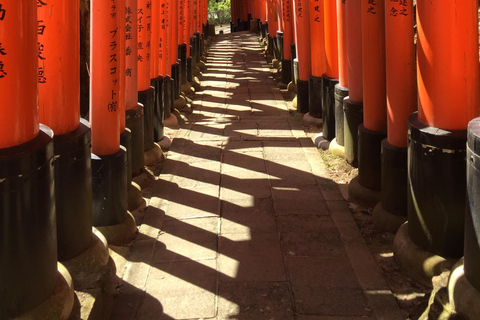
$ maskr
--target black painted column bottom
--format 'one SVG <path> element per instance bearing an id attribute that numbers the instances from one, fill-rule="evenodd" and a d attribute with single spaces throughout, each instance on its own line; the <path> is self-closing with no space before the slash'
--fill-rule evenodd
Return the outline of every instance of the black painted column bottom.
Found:
<path id="1" fill-rule="evenodd" d="M 381 179 L 381 184 L 382 208 L 391 214 L 398 216 L 407 216 L 407 148 L 398 147 L 389 144 L 387 138 L 381 141 L 381 156 L 382 160 Z"/>
<path id="2" fill-rule="evenodd" d="M 93 225 L 96 227 L 110 226 L 119 224 L 123 222 L 127 219 L 127 150 L 122 145 L 117 153 L 110 155 L 102 156 L 91 154 L 92 167 L 93 203 Z"/>
<path id="3" fill-rule="evenodd" d="M 282 65 L 281 82 L 287 85 L 292 81 L 292 61 L 290 60 L 282 60 Z"/>
<path id="4" fill-rule="evenodd" d="M 53 131 L 41 124 L 38 136 L 30 141 L 15 147 L 0 149 L 0 208 L 2 208 L 2 217 L 0 221 L 1 238 L 0 255 L 0 283 L 4 290 L 0 290 L 0 319 L 11 319 L 22 315 L 32 310 L 48 299 L 54 291 L 57 279 L 57 239 L 55 218 L 54 177 L 54 154 Z"/>
<path id="5" fill-rule="evenodd" d="M 310 74 L 309 81 L 309 112 L 310 116 L 317 118 L 322 118 L 322 111 L 323 89 L 323 77 L 316 77 Z"/>
<path id="6" fill-rule="evenodd" d="M 340 146 L 344 146 L 344 100 L 349 94 L 349 89 L 342 87 L 338 84 L 335 87 L 334 97 L 335 101 L 335 133 L 336 143 Z"/>
<path id="7" fill-rule="evenodd" d="M 451 131 L 427 126 L 419 121 L 417 112 L 415 112 L 408 119 L 408 199 L 408 227 L 409 235 L 416 245 L 425 250 L 443 257 L 454 258 L 459 258 L 463 256 L 464 238 L 464 228 L 466 205 L 466 150 L 467 134 L 466 130 Z"/>
<path id="8" fill-rule="evenodd" d="M 56 160 L 55 163 L 55 199 L 57 224 L 58 261 L 66 261 L 75 258 L 88 249 L 92 240 L 92 177 L 90 153 L 91 135 L 90 125 L 86 120 L 81 119 L 79 127 L 72 132 L 62 135 L 54 136 L 54 144 Z M 143 131 L 141 138 L 143 143 Z M 141 152 L 143 158 L 143 148 Z"/>
<path id="9" fill-rule="evenodd" d="M 138 100 L 144 107 L 143 111 L 144 115 L 143 119 L 144 119 L 144 152 L 151 150 L 154 146 L 154 120 L 155 98 L 155 87 L 150 87 L 149 89 L 142 91 L 138 91 Z"/>
<path id="10" fill-rule="evenodd" d="M 335 87 L 338 83 L 339 80 L 332 78 L 325 74 L 323 76 L 322 114 L 323 124 L 323 136 L 326 140 L 330 141 L 335 138 L 335 104 L 334 93 Z"/>
<path id="11" fill-rule="evenodd" d="M 474 286 L 477 291 L 480 291 L 480 204 L 480 174 L 480 118 L 476 118 L 469 123 L 468 130 L 467 159 L 467 209 L 465 219 L 465 239 L 464 262 L 464 267 L 465 275 L 470 283 Z"/>
<path id="12" fill-rule="evenodd" d="M 360 185 L 368 189 L 375 191 L 381 191 L 381 148 L 382 140 L 386 138 L 386 132 L 379 132 L 366 129 L 362 123 L 358 128 L 358 176 Z"/>
<path id="13" fill-rule="evenodd" d="M 350 100 L 348 96 L 344 100 L 344 136 L 345 158 L 348 163 L 355 167 L 359 166 L 358 165 L 358 129 L 359 125 L 363 123 L 363 102 L 358 102 Z"/>
<path id="14" fill-rule="evenodd" d="M 138 104 L 136 108 L 126 111 L 126 127 L 130 129 L 131 133 L 131 137 L 132 143 L 131 142 L 132 154 L 131 162 L 132 170 L 132 176 L 137 176 L 142 172 L 144 165 L 144 120 L 143 105 Z"/>
<path id="15" fill-rule="evenodd" d="M 310 100 L 309 95 L 309 81 L 307 80 L 298 80 L 297 83 L 297 111 L 301 113 L 308 113 L 309 111 L 309 104 Z"/>
<path id="16" fill-rule="evenodd" d="M 165 114 L 165 106 L 163 96 L 164 89 L 163 84 L 165 81 L 162 75 L 154 79 L 151 79 L 151 84 L 155 89 L 154 109 L 153 115 L 154 133 L 153 137 L 154 141 L 158 141 L 162 139 L 164 134 L 164 125 L 163 125 Z"/>

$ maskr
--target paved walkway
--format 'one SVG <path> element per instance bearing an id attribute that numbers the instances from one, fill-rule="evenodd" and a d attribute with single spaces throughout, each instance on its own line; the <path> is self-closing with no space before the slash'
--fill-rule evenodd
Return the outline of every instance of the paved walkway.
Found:
<path id="1" fill-rule="evenodd" d="M 161 173 L 145 194 L 149 207 L 140 216 L 139 236 L 128 250 L 118 252 L 125 258 L 124 265 L 117 265 L 117 272 L 123 281 L 116 299 L 112 319 L 219 319 L 261 320 L 299 319 L 311 320 L 402 319 L 398 307 L 364 241 L 336 185 L 328 179 L 321 157 L 299 123 L 290 116 L 285 102 L 270 75 L 270 71 L 254 35 L 247 33 L 218 35 L 213 41 L 202 82 L 206 90 L 196 95 L 195 110 L 190 122 L 182 126 L 174 140 Z"/>

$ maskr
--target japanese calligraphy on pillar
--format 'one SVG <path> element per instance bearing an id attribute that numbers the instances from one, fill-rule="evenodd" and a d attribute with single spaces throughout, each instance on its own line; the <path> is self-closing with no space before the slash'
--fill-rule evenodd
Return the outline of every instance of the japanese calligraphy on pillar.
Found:
<path id="1" fill-rule="evenodd" d="M 0 79 L 5 78 L 7 75 L 6 69 L 2 57 L 6 55 L 8 50 L 4 47 L 3 46 L 1 42 L 0 45 Z M 3 20 L 4 21 L 6 15 L 6 11 L 3 7 L 3 5 L 0 1 L 0 22 L 1 24 Z"/>
<path id="2" fill-rule="evenodd" d="M 166 6 L 165 2 L 162 2 L 161 6 L 160 17 L 160 27 L 161 29 L 159 41 L 159 58 L 162 62 L 163 60 L 165 55 L 164 48 L 164 43 L 166 43 L 164 38 L 166 33 L 165 34 L 165 30 L 167 30 L 167 15 Z"/>
<path id="3" fill-rule="evenodd" d="M 134 58 L 137 54 L 137 43 L 135 43 L 134 35 L 133 37 L 131 32 L 135 32 L 135 23 L 136 19 L 132 18 L 134 13 L 131 7 L 127 6 L 125 9 L 126 16 L 125 14 L 125 44 L 126 48 L 125 50 L 125 54 L 128 60 L 133 54 Z M 128 64 L 125 72 L 125 76 L 132 77 L 132 65 Z"/>
<path id="4" fill-rule="evenodd" d="M 313 14 L 314 16 L 313 21 L 316 23 L 323 23 L 323 13 L 321 9 L 320 5 L 324 5 L 320 3 L 320 0 L 314 0 L 315 3 L 313 7 Z"/>
<path id="5" fill-rule="evenodd" d="M 383 1 L 381 0 L 367 0 L 367 13 L 373 14 L 377 14 L 377 1 Z"/>
<path id="6" fill-rule="evenodd" d="M 185 30 L 185 0 L 180 0 L 179 3 L 179 40 L 180 38 L 180 34 L 183 34 Z"/>
<path id="7" fill-rule="evenodd" d="M 297 0 L 296 14 L 297 18 L 304 18 L 303 1 L 301 0 Z"/>
<path id="8" fill-rule="evenodd" d="M 409 1 L 412 1 L 410 0 L 389 0 L 391 9 L 389 11 L 390 16 L 396 17 L 407 16 L 409 15 Z"/>
<path id="9" fill-rule="evenodd" d="M 169 43 L 171 42 L 172 32 L 170 25 L 171 21 L 170 20 L 170 1 L 165 1 L 165 8 L 164 6 L 165 14 L 165 21 L 163 26 L 166 31 L 167 32 L 163 33 L 165 35 L 163 39 L 161 39 L 160 44 L 163 48 L 165 62 L 168 67 L 168 63 L 171 59 L 170 58 L 170 48 L 171 50 Z M 166 69 L 167 74 L 169 73 L 168 68 Z"/>
<path id="10" fill-rule="evenodd" d="M 119 30 L 118 25 L 116 28 L 110 31 L 111 40 L 110 45 L 110 52 L 108 64 L 112 81 L 111 98 L 107 106 L 108 112 L 116 112 L 119 107 L 118 97 L 119 91 L 119 76 L 118 63 L 119 59 L 118 54 L 120 46 L 119 45 Z M 116 0 L 111 0 L 111 5 L 110 18 L 116 21 L 117 13 Z"/>
<path id="11" fill-rule="evenodd" d="M 283 16 L 284 22 L 291 23 L 291 11 L 292 13 L 291 6 L 291 0 L 283 0 Z"/>
<path id="12" fill-rule="evenodd" d="M 47 80 L 45 76 L 45 62 L 46 58 L 44 52 L 44 44 L 40 40 L 37 42 L 38 56 L 39 63 L 38 68 L 38 80 L 39 84 L 44 84 Z M 46 27 L 44 21 L 42 20 L 38 20 L 37 23 L 37 32 L 39 36 L 44 35 L 46 31 Z M 37 7 L 42 7 L 47 5 L 47 2 L 44 0 L 37 0 Z"/>

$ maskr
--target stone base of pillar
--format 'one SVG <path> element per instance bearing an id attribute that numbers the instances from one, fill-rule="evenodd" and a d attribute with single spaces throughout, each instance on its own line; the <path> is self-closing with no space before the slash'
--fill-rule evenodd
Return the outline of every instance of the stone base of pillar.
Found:
<path id="1" fill-rule="evenodd" d="M 97 271 L 98 269 L 107 265 L 110 257 L 109 255 L 108 244 L 106 239 L 96 228 L 92 228 L 92 240 L 90 245 L 87 250 L 86 250 L 75 258 L 61 262 L 71 275 L 75 288 L 80 290 L 85 287 L 84 282 L 85 284 L 86 277 L 91 278 L 96 278 Z"/>
<path id="2" fill-rule="evenodd" d="M 396 233 L 401 225 L 405 223 L 407 219 L 406 215 L 404 216 L 395 215 L 388 211 L 383 207 L 382 202 L 380 202 L 374 208 L 372 216 L 372 220 L 376 228 L 380 230 L 392 233 Z"/>
<path id="3" fill-rule="evenodd" d="M 361 185 L 359 181 L 359 177 L 358 176 L 353 179 L 350 182 L 348 190 L 349 198 L 351 201 L 360 205 L 367 208 L 374 208 L 381 200 L 381 192 L 372 190 L 365 187 Z"/>
<path id="4" fill-rule="evenodd" d="M 129 187 L 127 195 L 127 207 L 129 211 L 134 211 L 138 209 L 142 204 L 143 202 L 142 191 L 140 186 L 134 182 L 132 181 Z"/>
<path id="5" fill-rule="evenodd" d="M 453 268 L 449 278 L 448 287 L 449 300 L 450 304 L 456 313 L 466 316 L 469 319 L 480 319 L 480 293 L 470 282 L 466 277 L 464 271 L 464 259 L 462 258 Z"/>
<path id="6" fill-rule="evenodd" d="M 74 303 L 74 292 L 72 279 L 67 269 L 62 264 L 58 263 L 58 269 L 56 285 L 52 296 L 35 309 L 27 313 L 13 319 L 14 320 L 48 319 L 51 320 L 65 320 L 69 319 Z"/>
<path id="7" fill-rule="evenodd" d="M 334 138 L 330 143 L 329 147 L 329 151 L 334 155 L 338 156 L 342 158 L 345 158 L 345 148 L 344 146 L 337 143 L 337 138 Z"/>
<path id="8" fill-rule="evenodd" d="M 144 162 L 146 166 L 153 164 L 157 162 L 165 159 L 165 156 L 162 150 L 162 149 L 158 143 L 154 143 L 154 147 L 148 151 L 144 153 Z M 164 136 L 164 140 L 165 138 L 167 136 Z"/>
<path id="9" fill-rule="evenodd" d="M 136 237 L 137 231 L 137 227 L 135 219 L 131 213 L 127 211 L 127 217 L 123 222 L 113 225 L 96 227 L 103 235 L 106 239 L 109 245 L 114 245 L 119 246 L 126 245 Z"/>
<path id="10" fill-rule="evenodd" d="M 451 270 L 457 261 L 457 259 L 450 259 L 439 256 L 424 250 L 416 245 L 409 236 L 408 227 L 408 223 L 404 223 L 399 229 L 396 234 L 393 245 L 394 249 L 394 255 L 402 270 L 405 274 L 414 280 L 428 287 L 432 288 L 432 278 L 440 274 L 445 271 Z"/>

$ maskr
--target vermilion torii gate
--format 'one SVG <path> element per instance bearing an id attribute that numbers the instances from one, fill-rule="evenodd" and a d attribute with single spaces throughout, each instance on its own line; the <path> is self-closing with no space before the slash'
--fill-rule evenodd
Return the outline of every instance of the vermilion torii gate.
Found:
<path id="1" fill-rule="evenodd" d="M 175 77 L 176 90 L 170 96 L 179 98 L 181 87 L 193 73 L 186 67 L 194 54 L 201 55 L 200 49 L 207 17 L 207 0 L 186 0 L 177 8 L 177 2 L 164 0 L 92 0 L 81 5 L 89 4 L 91 30 L 82 30 L 82 34 L 90 34 L 90 59 L 88 66 L 90 81 L 89 122 L 80 118 L 80 42 L 79 1 L 45 0 L 0 0 L 0 92 L 3 97 L 0 137 L 0 252 L 1 290 L 0 319 L 30 318 L 68 319 L 73 305 L 72 275 L 75 283 L 77 272 L 91 273 L 110 259 L 104 242 L 121 243 L 135 235 L 136 225 L 127 209 L 127 194 L 130 177 L 142 170 L 144 158 L 162 136 L 163 115 L 157 110 L 171 109 L 170 104 L 165 108 L 165 97 L 150 86 L 150 76 Z M 170 3 L 172 11 L 164 21 L 152 11 L 162 14 Z M 184 59 L 182 72 L 175 71 L 178 58 Z M 196 37 L 198 44 L 190 49 L 190 39 Z M 177 55 L 179 45 L 185 48 L 185 54 Z M 103 233 L 92 232 L 92 223 Z M 63 261 L 68 270 L 58 264 L 57 260 Z M 126 140 L 121 140 L 121 135 L 128 132 Z"/>

